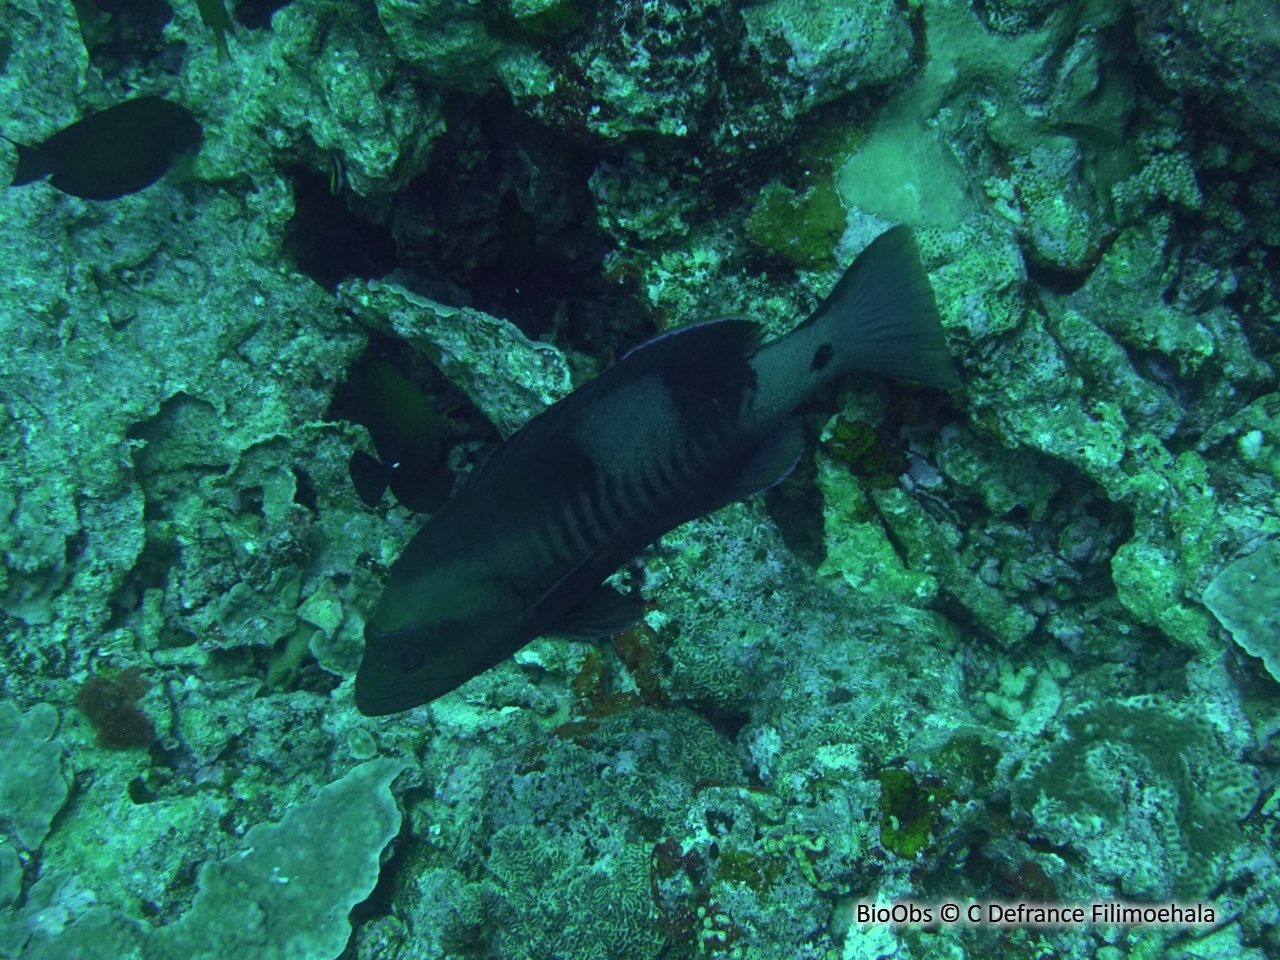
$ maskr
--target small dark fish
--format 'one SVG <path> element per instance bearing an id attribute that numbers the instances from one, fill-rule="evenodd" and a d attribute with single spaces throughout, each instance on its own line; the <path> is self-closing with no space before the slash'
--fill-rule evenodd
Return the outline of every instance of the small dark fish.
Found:
<path id="1" fill-rule="evenodd" d="M 349 464 L 349 472 L 359 497 L 370 507 L 377 506 L 388 488 L 404 506 L 419 513 L 437 510 L 447 498 L 452 486 L 452 476 L 444 464 L 445 446 L 442 420 L 428 397 L 389 363 L 376 360 L 359 364 L 335 395 L 333 414 L 364 425 L 369 431 L 378 454 L 377 459 L 362 451 L 355 451 Z"/>
<path id="2" fill-rule="evenodd" d="M 1094 124 L 1068 121 L 1043 124 L 1044 132 L 1073 139 L 1086 146 L 1100 150 L 1108 150 L 1121 146 L 1124 141 L 1122 135 L 1114 130 Z"/>
<path id="3" fill-rule="evenodd" d="M 220 64 L 228 64 L 231 58 L 226 39 L 226 33 L 232 29 L 232 22 L 225 5 L 224 0 L 195 0 L 202 21 L 214 34 L 218 60 Z"/>
<path id="4" fill-rule="evenodd" d="M 958 387 L 928 279 L 909 228 L 897 227 L 883 233 L 854 261 L 819 308 L 788 336 L 763 345 L 759 325 L 741 318 L 713 321 L 673 330 L 627 353 L 615 366 L 539 414 L 499 446 L 460 492 L 426 522 L 394 564 L 375 614 L 365 628 L 365 654 L 355 680 L 355 704 L 367 716 L 385 715 L 424 704 L 456 688 L 544 633 L 595 639 L 636 624 L 641 606 L 601 584 L 608 575 L 671 528 L 773 485 L 789 473 L 802 453 L 803 437 L 792 411 L 819 387 L 851 371 L 901 377 L 948 389 Z"/>
<path id="5" fill-rule="evenodd" d="M 179 157 L 196 149 L 204 137 L 201 125 L 184 106 L 158 97 L 148 96 L 130 100 L 79 120 L 32 147 L 12 142 L 18 153 L 18 162 L 10 186 L 19 186 L 49 177 L 49 183 L 62 192 L 88 200 L 110 200 L 139 191 L 153 184 L 171 168 Z"/>

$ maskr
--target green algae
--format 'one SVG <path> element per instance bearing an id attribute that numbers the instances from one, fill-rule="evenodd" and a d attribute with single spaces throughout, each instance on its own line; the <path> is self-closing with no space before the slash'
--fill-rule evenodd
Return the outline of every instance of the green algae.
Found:
<path id="1" fill-rule="evenodd" d="M 833 458 L 847 465 L 868 489 L 886 489 L 895 485 L 900 477 L 907 469 L 907 459 L 903 452 L 881 441 L 874 427 L 864 422 L 839 417 L 829 431 L 829 436 L 824 441 L 824 446 Z"/>
<path id="2" fill-rule="evenodd" d="M 886 849 L 908 860 L 915 859 L 932 841 L 943 811 L 954 799 L 953 793 L 934 778 L 926 777 L 918 780 L 905 770 L 886 769 L 877 774 L 881 787 L 880 810 L 880 840 Z"/>
<path id="3" fill-rule="evenodd" d="M 753 241 L 798 267 L 811 269 L 835 267 L 835 248 L 844 232 L 847 214 L 834 185 L 824 178 L 800 194 L 779 184 L 770 184 L 762 190 L 747 222 L 747 232 Z"/>

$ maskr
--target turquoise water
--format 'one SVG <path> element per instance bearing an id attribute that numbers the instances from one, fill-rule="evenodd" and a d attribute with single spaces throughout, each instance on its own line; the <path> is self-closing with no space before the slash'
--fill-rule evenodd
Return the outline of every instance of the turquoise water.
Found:
<path id="1" fill-rule="evenodd" d="M 35 180 L 0 192 L 0 517 L 0 956 L 51 958 L 740 958 L 1276 956 L 1275 787 L 1280 716 L 1279 392 L 1280 104 L 1274 93 L 1280 17 L 1273 5 L 1059 4 L 1029 0 L 872 1 L 312 0 L 232 4 L 220 62 L 217 4 L 0 1 L 0 126 L 5 178 Z M 461 486 L 505 436 L 660 332 L 725 316 L 750 317 L 779 339 L 810 313 L 859 252 L 894 223 L 913 227 L 960 388 L 851 376 L 818 391 L 795 412 L 804 452 L 783 483 L 672 530 L 609 581 L 644 607 L 640 625 L 598 642 L 544 637 L 427 705 L 382 718 L 358 713 L 352 683 L 389 569 L 424 520 L 404 506 L 407 443 L 426 484 Z M 182 108 L 130 126 L 81 119 L 146 95 Z"/>

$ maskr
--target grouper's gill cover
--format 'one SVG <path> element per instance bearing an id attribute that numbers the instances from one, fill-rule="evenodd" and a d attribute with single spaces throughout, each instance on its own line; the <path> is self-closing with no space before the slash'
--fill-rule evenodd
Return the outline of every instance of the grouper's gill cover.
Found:
<path id="1" fill-rule="evenodd" d="M 881 235 L 858 257 L 813 315 L 785 337 L 762 346 L 758 325 L 743 319 L 717 320 L 671 331 L 630 352 L 612 368 L 547 409 L 502 443 L 455 496 L 426 522 L 393 566 L 375 615 L 365 628 L 366 649 L 355 683 L 356 706 L 366 715 L 385 715 L 430 702 L 498 663 L 541 634 L 601 637 L 636 623 L 640 606 L 601 584 L 608 575 L 671 528 L 764 488 L 787 475 L 801 453 L 801 434 L 790 412 L 813 391 L 833 378 L 856 371 L 902 377 L 949 389 L 958 386 L 930 287 L 909 229 L 897 226 Z"/>

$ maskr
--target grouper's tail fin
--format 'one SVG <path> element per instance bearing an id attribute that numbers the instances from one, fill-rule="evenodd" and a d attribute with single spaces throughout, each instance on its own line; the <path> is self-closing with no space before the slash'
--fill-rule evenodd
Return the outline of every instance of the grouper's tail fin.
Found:
<path id="1" fill-rule="evenodd" d="M 836 329 L 837 355 L 844 372 L 865 372 L 911 380 L 946 389 L 954 389 L 960 386 L 946 343 L 931 284 L 922 264 L 911 228 L 899 225 L 884 232 L 862 251 L 806 323 L 825 323 Z"/>

